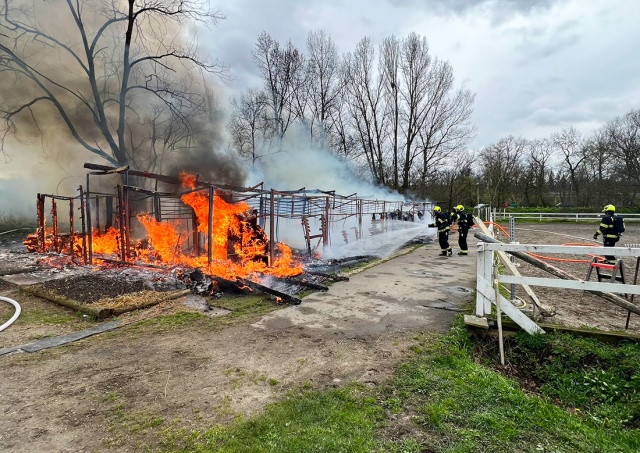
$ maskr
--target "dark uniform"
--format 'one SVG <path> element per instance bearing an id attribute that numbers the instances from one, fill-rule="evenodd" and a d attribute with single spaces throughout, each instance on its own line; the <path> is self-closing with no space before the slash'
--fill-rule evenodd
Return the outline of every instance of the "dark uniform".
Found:
<path id="1" fill-rule="evenodd" d="M 467 237 L 469 229 L 473 226 L 473 218 L 472 214 L 469 214 L 464 211 L 464 207 L 461 205 L 457 205 L 452 214 L 452 222 L 457 223 L 458 227 L 458 244 L 460 248 L 458 255 L 464 256 L 469 254 L 468 253 Z"/>
<path id="2" fill-rule="evenodd" d="M 607 205 L 603 210 L 605 214 L 602 219 L 598 229 L 594 235 L 594 239 L 597 239 L 599 235 L 603 235 L 603 243 L 604 247 L 614 247 L 621 237 L 617 230 L 615 222 L 615 207 L 612 205 Z M 606 263 L 611 264 L 615 264 L 616 260 L 615 256 L 611 255 L 606 255 L 605 258 Z"/>
<path id="3" fill-rule="evenodd" d="M 438 232 L 438 239 L 441 250 L 441 256 L 452 256 L 452 250 L 449 245 L 448 238 L 450 227 L 450 222 L 448 217 L 446 213 L 441 210 L 437 205 L 434 209 L 434 223 L 427 225 L 431 227 L 437 228 Z"/>

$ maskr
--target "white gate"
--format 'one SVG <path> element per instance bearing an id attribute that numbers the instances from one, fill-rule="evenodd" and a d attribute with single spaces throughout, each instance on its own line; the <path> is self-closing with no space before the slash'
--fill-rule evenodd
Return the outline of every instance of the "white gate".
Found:
<path id="1" fill-rule="evenodd" d="M 579 290 L 598 291 L 608 293 L 630 294 L 640 295 L 640 286 L 631 284 L 569 280 L 554 278 L 544 278 L 502 274 L 497 273 L 494 256 L 496 252 L 534 252 L 538 254 L 583 255 L 601 255 L 604 251 L 603 247 L 587 246 L 567 246 L 524 244 L 492 243 L 479 242 L 478 246 L 477 263 L 477 277 L 476 316 L 485 317 L 491 313 L 492 305 L 496 305 L 499 295 L 499 303 L 497 307 L 524 330 L 531 334 L 544 333 L 544 330 L 507 299 L 499 294 L 496 287 L 499 283 L 550 287 Z M 640 256 L 640 248 L 624 247 L 609 247 L 605 249 L 607 255 L 614 255 L 618 258 L 633 257 L 635 264 Z"/>

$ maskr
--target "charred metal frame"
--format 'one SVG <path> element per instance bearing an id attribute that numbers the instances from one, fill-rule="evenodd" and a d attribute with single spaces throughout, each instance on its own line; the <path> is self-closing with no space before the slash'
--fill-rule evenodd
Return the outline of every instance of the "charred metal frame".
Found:
<path id="1" fill-rule="evenodd" d="M 62 253 L 68 248 L 68 255 L 74 255 L 74 246 L 75 240 L 79 233 L 75 231 L 74 212 L 74 200 L 82 198 L 82 191 L 78 197 L 72 197 L 38 193 L 37 196 L 37 229 L 35 235 L 28 236 L 24 243 L 30 250 L 43 253 L 47 252 Z M 59 224 L 58 201 L 67 201 L 69 204 L 69 233 L 60 233 Z M 51 201 L 51 217 L 52 225 L 49 234 L 47 231 L 46 201 L 48 197 Z M 83 228 L 82 234 L 84 235 L 84 212 L 81 216 Z"/>
<path id="2" fill-rule="evenodd" d="M 120 263 L 128 263 L 131 258 L 131 220 L 132 204 L 149 203 L 153 215 L 157 221 L 181 220 L 191 232 L 188 245 L 198 254 L 202 253 L 202 242 L 206 242 L 208 263 L 212 261 L 212 237 L 214 209 L 214 197 L 217 191 L 225 192 L 232 203 L 244 202 L 256 213 L 259 224 L 264 228 L 268 224 L 269 250 L 269 264 L 273 263 L 277 239 L 278 219 L 298 219 L 302 225 L 308 253 L 311 253 L 311 239 L 320 238 L 325 247 L 331 243 L 330 224 L 355 217 L 358 226 L 354 227 L 356 240 L 363 238 L 363 216 L 372 216 L 371 234 L 384 231 L 391 212 L 410 213 L 413 220 L 417 211 L 429 212 L 434 204 L 425 202 L 415 203 L 358 198 L 356 193 L 346 196 L 337 194 L 333 191 L 299 189 L 294 191 L 265 190 L 262 183 L 252 187 L 238 187 L 196 180 L 196 189 L 171 192 L 161 192 L 157 190 L 159 182 L 175 185 L 181 185 L 180 179 L 170 176 L 132 170 L 127 167 L 113 167 L 87 163 L 83 166 L 91 171 L 87 173 L 85 190 L 80 185 L 78 197 L 66 197 L 38 194 L 38 218 L 37 249 L 43 252 L 47 239 L 45 229 L 45 197 L 53 198 L 54 228 L 55 244 L 60 243 L 57 221 L 57 200 L 69 200 L 70 206 L 71 239 L 77 237 L 79 233 L 73 230 L 74 199 L 80 200 L 80 216 L 82 227 L 82 254 L 85 263 L 93 264 L 93 232 L 107 231 L 114 223 L 114 200 L 116 200 L 115 217 L 119 234 Z M 204 238 L 198 233 L 195 212 L 179 200 L 187 192 L 207 192 L 209 198 L 208 237 Z M 122 181 L 116 188 L 116 193 L 106 193 L 92 192 L 90 176 L 119 175 Z M 130 176 L 155 180 L 155 190 L 144 189 L 130 184 Z M 320 222 L 319 233 L 311 233 L 308 221 L 312 217 Z M 105 217 L 101 223 L 100 217 L 101 203 L 104 198 Z"/>

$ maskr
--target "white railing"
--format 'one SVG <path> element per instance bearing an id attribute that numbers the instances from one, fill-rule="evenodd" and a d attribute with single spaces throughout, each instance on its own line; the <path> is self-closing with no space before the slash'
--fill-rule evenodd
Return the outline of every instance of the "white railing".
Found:
<path id="1" fill-rule="evenodd" d="M 538 254 L 581 255 L 602 255 L 605 249 L 593 246 L 568 246 L 479 242 L 477 260 L 477 279 L 476 316 L 485 317 L 491 313 L 492 305 L 496 305 L 499 296 L 499 303 L 497 307 L 522 328 L 530 334 L 544 333 L 543 329 L 498 292 L 495 287 L 495 282 L 523 285 L 562 288 L 567 289 L 597 291 L 609 293 L 636 294 L 640 295 L 640 285 L 614 283 L 581 281 L 498 274 L 495 267 L 494 253 L 499 251 L 506 252 L 534 252 Z M 622 247 L 611 247 L 606 249 L 606 255 L 614 255 L 618 258 L 629 257 L 640 258 L 640 248 Z M 585 263 L 585 276 L 588 269 Z"/>
<path id="2" fill-rule="evenodd" d="M 603 213 L 573 213 L 547 212 L 543 213 L 529 212 L 511 212 L 506 209 L 494 210 L 494 217 L 497 220 L 502 220 L 509 219 L 509 217 L 514 217 L 514 219 L 540 221 L 558 220 L 569 221 L 596 221 L 602 218 Z M 640 221 L 640 214 L 619 214 L 624 218 L 625 222 L 631 222 Z"/>

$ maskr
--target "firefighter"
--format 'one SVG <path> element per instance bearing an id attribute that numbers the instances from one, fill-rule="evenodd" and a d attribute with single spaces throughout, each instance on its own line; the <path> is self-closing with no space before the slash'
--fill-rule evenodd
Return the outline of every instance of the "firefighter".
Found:
<path id="1" fill-rule="evenodd" d="M 452 256 L 452 249 L 449 245 L 448 238 L 450 227 L 450 223 L 447 215 L 443 212 L 439 206 L 435 206 L 433 212 L 434 219 L 434 223 L 429 224 L 428 227 L 437 228 L 438 234 L 438 239 L 441 250 L 441 256 Z"/>
<path id="2" fill-rule="evenodd" d="M 463 205 L 459 205 L 454 208 L 452 215 L 452 222 L 456 222 L 458 226 L 458 244 L 460 248 L 458 255 L 463 256 L 467 256 L 468 252 L 467 237 L 469 229 L 473 226 L 473 215 L 470 213 L 466 213 Z"/>
<path id="3" fill-rule="evenodd" d="M 615 206 L 609 204 L 604 207 L 603 212 L 605 213 L 598 228 L 593 237 L 596 241 L 599 235 L 603 235 L 603 245 L 606 247 L 614 247 L 620 238 L 621 235 L 624 230 L 623 223 L 621 228 L 618 225 L 618 219 L 615 215 Z M 605 258 L 605 263 L 610 264 L 615 264 L 616 260 L 615 256 L 607 255 Z"/>

